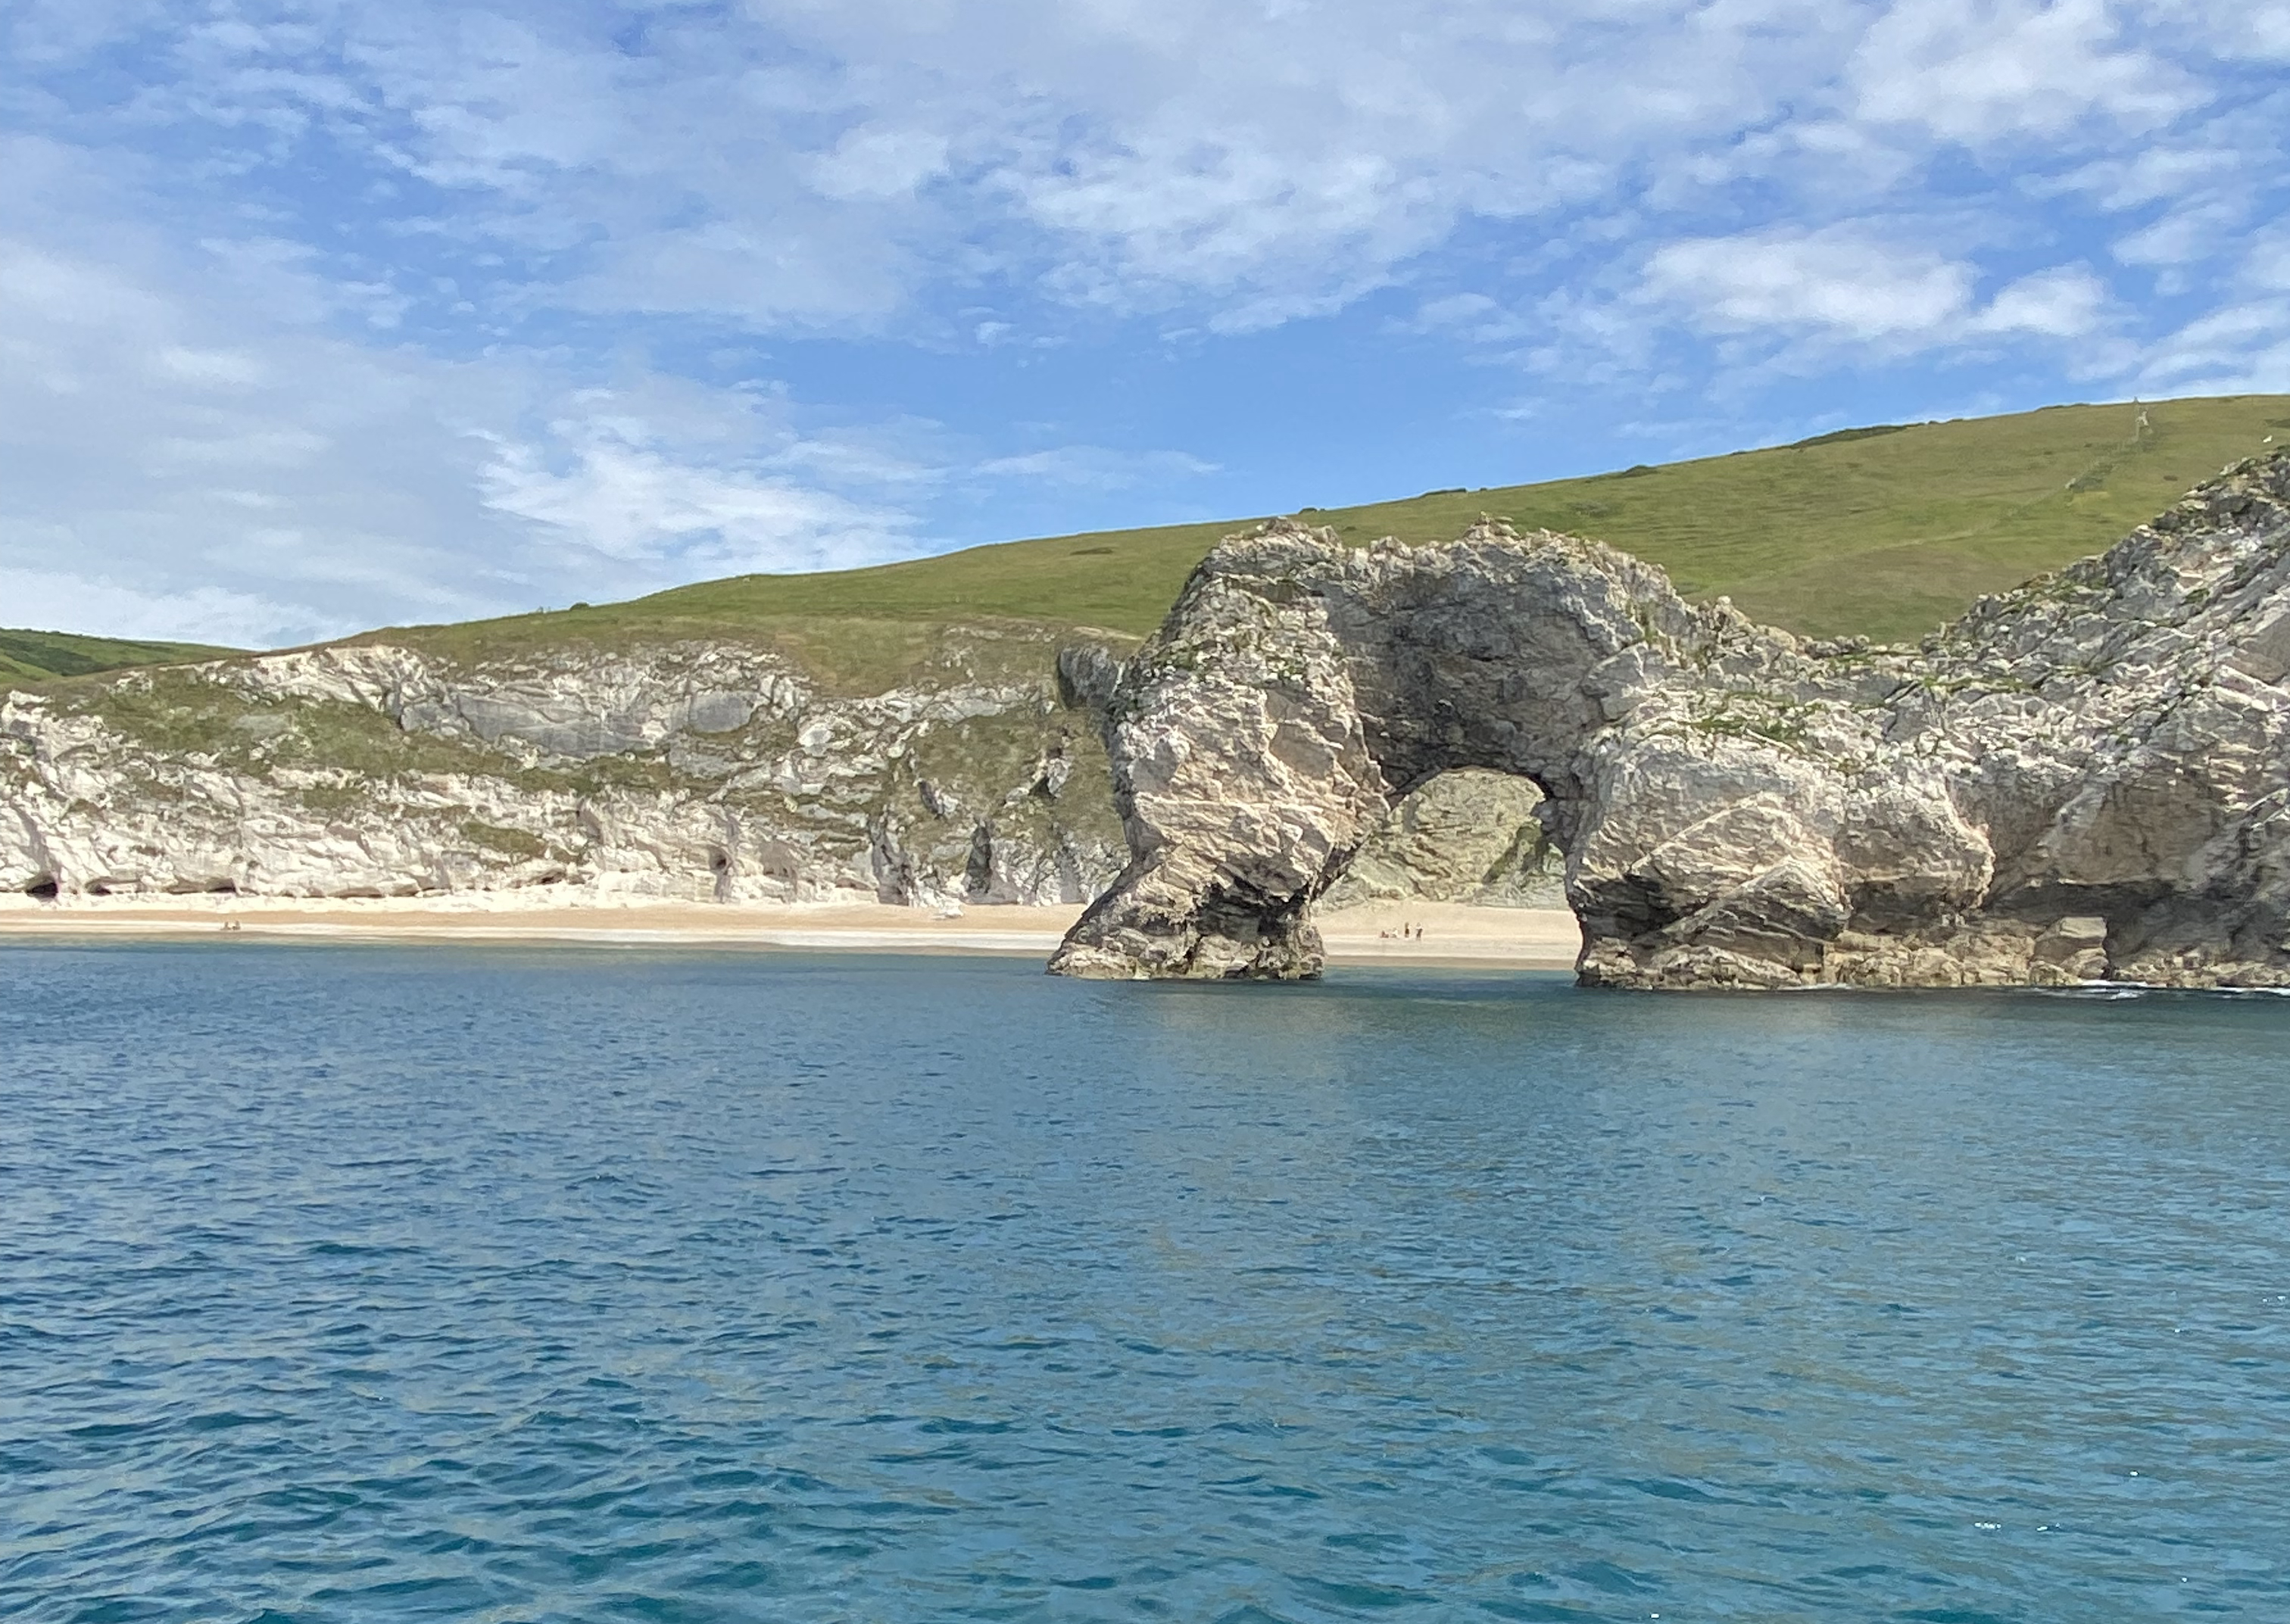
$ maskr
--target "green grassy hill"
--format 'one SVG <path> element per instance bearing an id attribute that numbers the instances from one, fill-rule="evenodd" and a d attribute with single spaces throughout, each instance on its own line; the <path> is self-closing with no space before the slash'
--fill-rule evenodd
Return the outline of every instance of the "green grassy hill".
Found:
<path id="1" fill-rule="evenodd" d="M 1688 596 L 1729 596 L 1751 617 L 1806 633 L 1911 639 L 1958 613 L 1974 600 L 2102 548 L 2222 467 L 2290 436 L 2290 396 L 2150 403 L 2142 427 L 2133 405 L 2067 406 L 1996 418 L 1844 431 L 1789 446 L 1533 485 L 1434 492 L 1395 502 L 1301 514 L 1358 544 L 1389 533 L 1411 543 L 1452 539 L 1483 513 L 1601 540 L 1664 566 Z M 1018 541 L 867 570 L 797 576 L 746 576 L 694 585 L 623 604 L 414 631 L 411 640 L 450 652 L 509 652 L 557 640 L 609 643 L 688 635 L 768 636 L 827 675 L 859 681 L 924 657 L 934 626 L 956 620 L 1013 620 L 1145 636 L 1160 621 L 1189 570 L 1218 539 L 1251 520 L 1238 520 Z"/>
<path id="2" fill-rule="evenodd" d="M 222 657 L 240 651 L 202 644 L 121 640 L 62 633 L 0 628 L 0 684 L 36 682 L 141 666 L 180 663 Z"/>
<path id="3" fill-rule="evenodd" d="M 2290 396 L 2236 396 L 2125 405 L 2064 406 L 2011 416 L 1842 431 L 1788 446 L 1532 485 L 1437 492 L 1388 503 L 1301 514 L 1357 544 L 1390 533 L 1410 543 L 1451 540 L 1482 514 L 1602 540 L 1664 566 L 1688 596 L 1729 596 L 1751 617 L 1808 634 L 1912 639 L 1958 612 L 1982 593 L 2003 589 L 2106 546 L 2223 466 L 2290 438 Z M 739 577 L 682 588 L 626 603 L 447 626 L 387 629 L 365 635 L 465 657 L 525 652 L 558 644 L 611 646 L 690 636 L 775 642 L 837 688 L 882 684 L 948 659 L 949 624 L 1095 628 L 1137 639 L 1158 624 L 1189 570 L 1218 539 L 1251 519 L 1015 541 L 883 567 L 821 574 Z M 0 684 L 212 655 L 220 650 L 0 631 Z"/>

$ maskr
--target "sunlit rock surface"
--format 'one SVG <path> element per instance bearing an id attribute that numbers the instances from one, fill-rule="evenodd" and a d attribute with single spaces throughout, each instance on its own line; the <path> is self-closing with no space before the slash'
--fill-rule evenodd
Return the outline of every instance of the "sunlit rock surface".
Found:
<path id="1" fill-rule="evenodd" d="M 1102 700 L 1129 866 L 1069 934 L 1052 968 L 1092 976 L 1295 978 L 1318 973 L 1322 954 L 1309 914 L 1401 796 L 1458 767 L 1523 776 L 1542 793 L 1535 815 L 1565 860 L 1565 893 L 1585 929 L 1584 981 L 1643 988 L 2056 984 L 2107 977 L 2185 986 L 2290 984 L 2290 456 L 2235 467 L 2104 554 L 1981 604 L 1915 651 L 1801 642 L 1717 605 L 1687 605 L 1659 570 L 1595 542 L 1485 524 L 1447 546 L 1353 548 L 1285 521 L 1227 541 L 1197 570 L 1162 631 L 1121 669 Z"/>
<path id="2" fill-rule="evenodd" d="M 1536 815 L 1542 793 L 1526 779 L 1472 768 L 1442 773 L 1397 799 L 1321 900 L 1324 908 L 1336 909 L 1381 902 L 1416 902 L 1552 908 L 1564 907 L 1563 858 L 1549 842 Z"/>
<path id="3" fill-rule="evenodd" d="M 720 643 L 664 644 L 610 652 L 569 646 L 513 660 L 466 662 L 386 644 L 361 644 L 103 677 L 0 696 L 0 887 L 57 897 L 215 892 L 317 898 L 564 889 L 558 895 L 736 901 L 866 900 L 915 905 L 1081 902 L 1101 892 L 1122 859 L 1096 728 L 1060 704 L 1050 639 L 956 629 L 926 674 L 872 692 L 833 692 L 779 652 Z"/>

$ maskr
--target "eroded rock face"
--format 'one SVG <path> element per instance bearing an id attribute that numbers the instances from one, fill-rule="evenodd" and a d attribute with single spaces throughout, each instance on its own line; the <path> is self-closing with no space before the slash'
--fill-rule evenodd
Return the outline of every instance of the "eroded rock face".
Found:
<path id="1" fill-rule="evenodd" d="M 1565 895 L 1584 927 L 1583 981 L 1629 987 L 2056 984 L 2107 976 L 2178 986 L 2290 984 L 2290 455 L 2234 468 L 2105 554 L 1979 606 L 1916 652 L 1802 643 L 1718 605 L 1685 604 L 1659 570 L 1597 543 L 1485 524 L 1445 547 L 1356 548 L 1287 522 L 1227 540 L 1198 570 L 1162 631 L 1125 667 L 1108 703 L 1109 741 L 1131 863 L 1060 948 L 1053 970 L 1096 976 L 1312 976 L 1322 962 L 1309 913 L 1400 795 L 1452 768 L 1522 775 L 1545 794 L 1536 813 L 1565 859 Z"/>
<path id="2" fill-rule="evenodd" d="M 1377 902 L 1419 902 L 1501 907 L 1563 908 L 1563 858 L 1543 832 L 1536 813 L 1544 796 L 1528 779 L 1477 769 L 1461 769 L 1437 775 L 1398 799 L 1365 840 L 1343 873 L 1324 894 L 1320 906 L 1332 910 Z"/>
<path id="3" fill-rule="evenodd" d="M 904 904 L 1082 902 L 1099 893 L 1119 867 L 1118 835 L 1096 731 L 1060 706 L 1048 636 L 1019 645 L 1010 634 L 955 631 L 939 676 L 855 696 L 830 692 L 773 650 L 714 643 L 672 644 L 609 652 L 575 648 L 471 665 L 387 644 L 340 645 L 0 695 L 0 888 L 48 897 L 225 892 L 301 898 L 559 890 L 550 894 L 733 902 L 851 900 Z"/>

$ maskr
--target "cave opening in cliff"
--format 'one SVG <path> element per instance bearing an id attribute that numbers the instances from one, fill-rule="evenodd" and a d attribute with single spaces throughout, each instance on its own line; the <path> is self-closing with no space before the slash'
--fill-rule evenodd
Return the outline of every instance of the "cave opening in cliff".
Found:
<path id="1" fill-rule="evenodd" d="M 60 892 L 60 881 L 52 875 L 39 876 L 23 887 L 24 894 L 41 900 L 55 900 Z"/>

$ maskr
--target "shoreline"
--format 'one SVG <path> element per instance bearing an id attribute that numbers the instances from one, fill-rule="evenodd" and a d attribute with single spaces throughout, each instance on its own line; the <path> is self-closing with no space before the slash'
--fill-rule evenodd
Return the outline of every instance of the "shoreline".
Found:
<path id="1" fill-rule="evenodd" d="M 270 941 L 436 941 L 671 948 L 685 947 L 1032 956 L 1045 959 L 1082 912 L 1081 907 L 976 907 L 954 915 L 862 902 L 781 905 L 630 901 L 506 900 L 494 893 L 469 893 L 464 898 L 316 900 L 225 896 L 0 900 L 0 944 L 39 939 L 254 939 Z M 1450 904 L 1373 904 L 1319 917 L 1328 964 L 1571 971 L 1580 947 L 1579 928 L 1566 910 L 1480 908 Z M 1423 928 L 1421 939 L 1397 935 L 1402 924 Z"/>

